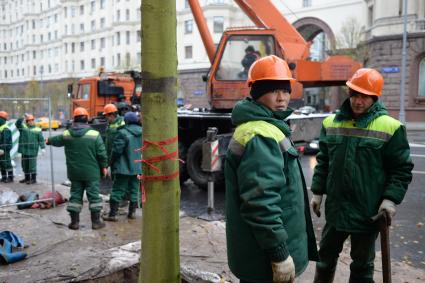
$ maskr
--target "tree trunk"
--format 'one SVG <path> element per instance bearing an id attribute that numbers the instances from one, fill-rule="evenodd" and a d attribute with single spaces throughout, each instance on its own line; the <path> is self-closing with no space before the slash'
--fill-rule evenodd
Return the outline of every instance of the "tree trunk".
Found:
<path id="1" fill-rule="evenodd" d="M 142 102 L 142 117 L 144 146 L 143 159 L 148 160 L 154 157 L 167 155 L 160 147 L 149 143 L 169 140 L 177 137 L 177 108 L 176 104 L 177 92 L 176 18 L 176 2 L 172 0 L 142 0 L 142 7 Z M 146 179 L 152 176 L 170 176 L 169 180 L 144 180 L 144 186 L 146 193 L 146 201 L 143 206 L 142 243 L 141 266 L 139 278 L 139 282 L 149 283 L 156 282 L 180 282 L 179 233 L 179 221 L 180 191 L 178 175 L 178 162 L 175 158 L 152 162 L 160 171 L 145 163 L 143 165 L 143 173 Z M 169 153 L 177 152 L 178 144 L 176 140 L 163 146 Z"/>

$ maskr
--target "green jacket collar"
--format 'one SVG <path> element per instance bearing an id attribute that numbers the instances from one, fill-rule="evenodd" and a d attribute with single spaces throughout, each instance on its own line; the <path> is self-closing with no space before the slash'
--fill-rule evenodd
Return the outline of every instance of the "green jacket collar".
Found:
<path id="1" fill-rule="evenodd" d="M 248 97 L 248 98 L 237 103 L 234 108 L 232 112 L 232 123 L 237 126 L 244 123 L 251 121 L 265 121 L 274 125 L 280 129 L 286 136 L 291 136 L 291 131 L 289 127 L 284 120 L 294 111 L 288 108 L 288 110 L 284 111 L 271 111 L 270 109 Z"/>
<path id="2" fill-rule="evenodd" d="M 382 102 L 378 100 L 369 108 L 366 112 L 356 119 L 354 119 L 350 104 L 350 100 L 349 98 L 345 100 L 340 108 L 339 113 L 338 111 L 335 118 L 337 120 L 335 121 L 353 120 L 353 118 L 356 122 L 356 126 L 362 128 L 366 128 L 369 124 L 371 122 L 376 118 L 383 115 L 388 115 L 388 111 Z"/>

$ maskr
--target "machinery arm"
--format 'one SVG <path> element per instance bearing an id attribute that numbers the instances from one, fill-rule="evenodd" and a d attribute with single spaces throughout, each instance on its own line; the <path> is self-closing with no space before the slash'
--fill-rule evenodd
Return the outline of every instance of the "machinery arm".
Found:
<path id="1" fill-rule="evenodd" d="M 310 43 L 309 45 L 297 30 L 291 25 L 270 0 L 234 0 L 250 19 L 254 22 L 257 27 L 272 29 L 276 30 L 278 43 L 282 46 L 285 53 L 285 59 L 289 61 L 306 60 L 309 56 Z"/>

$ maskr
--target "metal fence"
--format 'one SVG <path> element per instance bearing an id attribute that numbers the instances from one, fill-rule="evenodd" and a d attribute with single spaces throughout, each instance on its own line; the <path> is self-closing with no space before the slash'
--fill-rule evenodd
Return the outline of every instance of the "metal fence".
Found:
<path id="1" fill-rule="evenodd" d="M 18 167 L 16 160 L 21 159 L 21 166 L 24 166 L 24 162 L 29 162 L 33 161 L 38 162 L 30 159 L 37 159 L 37 156 L 27 157 L 29 156 L 22 156 L 18 153 L 20 132 L 16 125 L 17 118 L 23 117 L 25 113 L 30 113 L 36 117 L 42 115 L 47 117 L 47 125 L 46 129 L 48 132 L 48 137 L 52 137 L 52 119 L 51 102 L 50 97 L 46 98 L 0 98 L 0 111 L 5 111 L 9 113 L 9 119 L 6 124 L 12 133 L 12 148 L 10 152 L 10 156 L 12 160 L 14 175 L 15 176 L 17 165 Z M 55 200 L 55 186 L 53 166 L 53 152 L 52 147 L 49 147 L 50 157 L 50 177 L 52 197 L 50 198 L 41 199 L 30 201 L 18 202 L 11 204 L 9 203 L 0 205 L 0 208 L 10 206 L 30 204 L 40 202 L 52 201 L 53 207 L 56 205 Z M 38 147 L 40 144 L 26 144 L 26 146 L 31 146 Z M 38 120 L 36 118 L 36 126 Z"/>

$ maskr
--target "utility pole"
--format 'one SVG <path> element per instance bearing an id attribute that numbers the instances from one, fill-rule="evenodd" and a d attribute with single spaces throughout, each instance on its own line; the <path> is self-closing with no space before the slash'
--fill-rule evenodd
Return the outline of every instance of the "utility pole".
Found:
<path id="1" fill-rule="evenodd" d="M 179 217 L 180 199 L 179 168 L 177 150 L 178 146 L 177 135 L 177 62 L 176 39 L 176 0 L 143 0 L 141 8 L 142 18 L 141 34 L 142 38 L 142 107 L 141 111 L 143 130 L 143 179 L 146 201 L 143 205 L 141 263 L 139 282 L 147 283 L 164 282 L 180 282 L 179 233 Z"/>
<path id="2" fill-rule="evenodd" d="M 406 68 L 406 56 L 407 34 L 407 4 L 408 0 L 403 0 L 403 33 L 402 54 L 402 66 L 401 75 L 400 96 L 400 104 L 399 119 L 404 125 L 405 121 L 405 90 Z"/>

